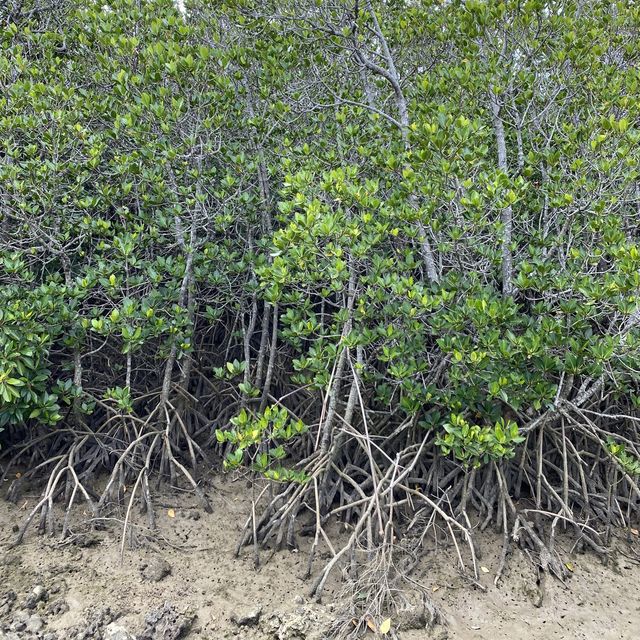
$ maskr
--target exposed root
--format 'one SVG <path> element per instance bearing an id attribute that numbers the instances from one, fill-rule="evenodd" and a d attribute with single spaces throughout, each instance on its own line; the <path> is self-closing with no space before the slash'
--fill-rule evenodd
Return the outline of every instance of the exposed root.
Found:
<path id="1" fill-rule="evenodd" d="M 453 459 L 443 456 L 432 433 L 421 431 L 412 419 L 395 423 L 386 416 L 379 424 L 368 409 L 359 385 L 352 385 L 343 417 L 336 404 L 333 434 L 326 451 L 322 452 L 316 431 L 295 444 L 303 459 L 296 467 L 309 477 L 306 483 L 282 485 L 266 483 L 256 494 L 235 554 L 250 544 L 255 566 L 259 567 L 261 550 L 298 549 L 297 535 L 312 536 L 305 574 L 312 579 L 309 594 L 320 601 L 330 576 L 340 573 L 351 587 L 384 570 L 388 578 L 376 579 L 383 591 L 375 591 L 371 578 L 371 605 L 360 609 L 355 600 L 340 633 L 354 633 L 380 623 L 380 617 L 405 605 L 397 584 L 411 584 L 411 563 L 430 545 L 452 547 L 463 578 L 480 587 L 478 534 L 491 526 L 504 537 L 495 582 L 497 586 L 508 569 L 508 560 L 515 545 L 523 549 L 536 565 L 542 587 L 548 574 L 562 580 L 568 575 L 557 540 L 560 531 L 571 534 L 574 546 L 594 552 L 607 561 L 613 531 L 620 527 L 636 531 L 640 505 L 639 483 L 611 452 L 609 438 L 616 438 L 635 454 L 639 450 L 636 419 L 612 432 L 605 415 L 565 403 L 556 413 L 521 430 L 528 435 L 513 458 L 465 467 Z M 151 478 L 185 483 L 208 512 L 212 508 L 197 478 L 197 462 L 207 456 L 193 434 L 202 432 L 200 417 L 191 421 L 180 402 L 157 403 L 144 420 L 136 416 L 109 415 L 99 430 L 64 429 L 56 437 L 35 439 L 36 448 L 47 442 L 49 456 L 33 455 L 30 467 L 10 484 L 9 497 L 16 501 L 24 484 L 45 472 L 48 476 L 39 499 L 20 528 L 13 544 L 18 544 L 35 520 L 41 533 L 59 533 L 62 540 L 73 535 L 71 513 L 81 500 L 88 505 L 93 522 L 118 509 L 123 526 L 122 553 L 138 507 L 151 531 L 155 525 Z M 9 453 L 5 476 L 30 452 L 24 447 Z M 111 470 L 104 488 L 96 494 L 95 477 L 99 469 Z M 331 530 L 337 521 L 349 534 L 339 545 Z M 60 525 L 55 524 L 54 503 L 63 502 L 64 514 Z M 321 551 L 330 556 L 322 565 L 317 562 Z"/>
<path id="2" fill-rule="evenodd" d="M 356 555 L 362 556 L 363 560 L 357 563 L 359 570 L 348 575 L 338 601 L 348 603 L 339 613 L 330 631 L 333 638 L 352 638 L 359 637 L 368 631 L 377 631 L 386 619 L 391 619 L 392 623 L 390 629 L 391 637 L 396 637 L 397 632 L 412 629 L 427 629 L 441 621 L 441 614 L 429 597 L 426 589 L 412 578 L 410 574 L 419 558 L 419 550 L 412 545 L 400 543 L 384 543 L 374 550 L 360 549 L 356 550 Z"/>
<path id="3" fill-rule="evenodd" d="M 20 544 L 32 523 L 37 519 L 39 533 L 56 534 L 54 503 L 62 499 L 64 507 L 64 515 L 59 529 L 62 541 L 71 534 L 71 514 L 80 497 L 87 503 L 93 521 L 105 515 L 116 506 L 124 509 L 124 517 L 121 549 L 124 553 L 127 529 L 132 519 L 133 509 L 136 504 L 146 516 L 148 529 L 155 529 L 155 517 L 149 480 L 151 474 L 160 469 L 169 469 L 174 486 L 178 483 L 178 473 L 184 478 L 206 511 L 211 512 L 212 508 L 202 488 L 181 460 L 183 450 L 188 450 L 193 465 L 200 449 L 176 410 L 168 404 L 164 408 L 165 422 L 161 429 L 155 428 L 152 421 L 159 407 L 152 411 L 144 421 L 134 416 L 121 416 L 107 420 L 99 430 L 91 431 L 85 428 L 81 431 L 63 430 L 58 447 L 61 452 L 41 461 L 12 481 L 7 497 L 16 502 L 19 498 L 21 489 L 29 480 L 37 480 L 49 467 L 48 479 L 42 490 L 40 498 L 20 527 L 12 546 Z M 20 462 L 30 450 L 24 445 L 13 455 L 3 472 L 3 477 L 7 477 L 13 467 Z M 110 469 L 105 487 L 99 494 L 95 493 L 95 479 L 98 469 Z M 47 438 L 38 438 L 33 441 L 36 448 Z"/>
<path id="4" fill-rule="evenodd" d="M 628 527 L 637 520 L 640 501 L 637 483 L 613 459 L 601 428 L 589 419 L 582 421 L 568 413 L 562 423 L 539 421 L 536 437 L 528 437 L 515 458 L 467 469 L 442 457 L 429 435 L 401 448 L 392 459 L 386 452 L 397 450 L 395 430 L 388 436 L 372 436 L 363 418 L 361 432 L 346 423 L 337 433 L 332 447 L 322 456 L 312 457 L 304 467 L 310 478 L 307 484 L 283 486 L 264 503 L 265 489 L 259 497 L 237 548 L 238 554 L 243 545 L 280 548 L 298 513 L 312 516 L 301 527 L 313 536 L 306 572 L 311 577 L 320 546 L 329 551 L 330 558 L 314 577 L 309 593 L 319 601 L 330 574 L 339 569 L 350 584 L 373 567 L 389 566 L 395 545 L 410 539 L 419 541 L 413 552 L 419 554 L 427 539 L 433 539 L 438 546 L 446 541 L 454 548 L 462 576 L 472 583 L 484 588 L 479 582 L 477 533 L 491 524 L 502 534 L 504 543 L 494 584 L 499 584 L 506 571 L 513 544 L 525 551 L 537 567 L 542 590 L 547 574 L 563 580 L 568 572 L 556 544 L 559 529 L 572 531 L 574 544 L 589 549 L 606 560 L 609 552 L 607 536 L 612 527 Z M 384 581 L 388 594 L 375 593 L 378 610 L 365 610 L 342 621 L 339 633 L 355 633 L 378 622 L 382 611 L 395 607 L 393 589 Z M 341 547 L 336 547 L 326 530 L 329 523 L 337 518 L 350 528 L 349 537 Z M 262 512 L 256 513 L 256 504 L 262 504 Z"/>

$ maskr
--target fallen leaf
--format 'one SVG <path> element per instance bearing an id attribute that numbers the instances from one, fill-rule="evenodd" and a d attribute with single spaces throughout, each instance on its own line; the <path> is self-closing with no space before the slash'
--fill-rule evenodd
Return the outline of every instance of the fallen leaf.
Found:
<path id="1" fill-rule="evenodd" d="M 367 618 L 366 621 L 367 626 L 374 632 L 378 631 L 377 630 L 377 628 L 375 624 L 371 618 Z"/>
<path id="2" fill-rule="evenodd" d="M 379 632 L 383 635 L 384 635 L 388 634 L 391 628 L 391 619 L 387 617 L 381 624 L 379 628 Z"/>
<path id="3" fill-rule="evenodd" d="M 172 507 L 167 510 L 167 514 L 169 518 L 175 518 L 175 511 Z"/>
<path id="4" fill-rule="evenodd" d="M 19 472 L 18 471 L 15 475 L 16 479 L 22 478 L 20 477 L 23 475 Z"/>
<path id="5" fill-rule="evenodd" d="M 432 587 L 432 592 L 434 592 L 434 593 L 438 591 L 441 587 L 439 586 L 436 586 Z"/>
<path id="6" fill-rule="evenodd" d="M 639 535 L 639 531 L 636 529 L 632 529 L 634 528 L 630 529 L 631 534 L 635 535 L 633 536 L 637 536 Z"/>
<path id="7" fill-rule="evenodd" d="M 567 562 L 566 564 L 565 562 L 565 566 L 570 572 L 574 572 L 575 567 L 574 567 L 573 563 Z"/>
<path id="8" fill-rule="evenodd" d="M 480 567 L 480 568 L 483 573 L 489 573 L 489 569 L 487 567 L 483 566 Z"/>

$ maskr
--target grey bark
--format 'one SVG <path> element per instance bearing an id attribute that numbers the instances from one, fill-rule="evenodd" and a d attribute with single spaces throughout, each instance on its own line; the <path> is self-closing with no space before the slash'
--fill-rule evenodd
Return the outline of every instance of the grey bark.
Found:
<path id="1" fill-rule="evenodd" d="M 513 212 L 512 205 L 508 206 L 502 209 L 500 217 L 503 228 L 503 233 L 501 245 L 502 265 L 502 290 L 504 296 L 511 296 L 515 291 L 513 283 L 513 261 L 512 250 Z M 490 99 L 494 131 L 497 146 L 498 166 L 503 172 L 508 173 L 508 166 L 504 123 L 501 115 L 502 105 L 497 95 L 491 90 Z"/>

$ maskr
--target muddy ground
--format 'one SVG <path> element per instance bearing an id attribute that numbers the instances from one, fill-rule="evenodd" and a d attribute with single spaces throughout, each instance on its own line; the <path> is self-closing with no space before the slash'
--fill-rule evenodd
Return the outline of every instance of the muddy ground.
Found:
<path id="1" fill-rule="evenodd" d="M 214 513 L 205 513 L 187 492 L 164 492 L 157 504 L 157 533 L 146 532 L 142 515 L 134 515 L 134 528 L 121 557 L 121 516 L 100 523 L 96 531 L 85 527 L 88 515 L 78 511 L 78 524 L 67 541 L 37 535 L 33 527 L 19 547 L 9 549 L 17 527 L 37 501 L 37 491 L 25 494 L 16 506 L 0 499 L 0 640 L 40 639 L 45 640 L 172 640 L 176 639 L 317 640 L 328 637 L 332 626 L 343 614 L 340 575 L 330 581 L 321 605 L 307 600 L 310 582 L 304 579 L 309 541 L 302 538 L 300 552 L 263 553 L 261 567 L 255 570 L 251 550 L 246 548 L 237 560 L 232 556 L 250 507 L 244 483 L 227 477 L 216 478 L 208 490 Z M 572 553 L 567 539 L 562 556 L 573 571 L 565 584 L 555 579 L 546 580 L 542 594 L 531 564 L 518 550 L 511 556 L 508 572 L 498 588 L 494 584 L 501 548 L 500 537 L 484 536 L 480 541 L 483 551 L 479 581 L 485 591 L 469 583 L 457 570 L 453 548 L 425 556 L 413 574 L 442 613 L 443 623 L 427 630 L 422 623 L 391 626 L 399 639 L 500 640 L 525 638 L 532 640 L 634 640 L 640 638 L 640 567 L 632 548 L 621 545 L 607 566 L 591 555 Z"/>

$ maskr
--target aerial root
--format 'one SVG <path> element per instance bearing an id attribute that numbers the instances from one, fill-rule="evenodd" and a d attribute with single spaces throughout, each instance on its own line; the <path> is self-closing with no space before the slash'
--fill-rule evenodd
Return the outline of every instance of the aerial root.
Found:
<path id="1" fill-rule="evenodd" d="M 38 532 L 54 535 L 56 531 L 54 504 L 63 497 L 64 509 L 61 526 L 61 540 L 72 534 L 72 511 L 82 497 L 88 506 L 92 522 L 97 520 L 116 504 L 124 510 L 123 546 L 128 527 L 132 524 L 133 507 L 138 503 L 142 514 L 146 514 L 147 529 L 155 530 L 155 518 L 150 481 L 151 476 L 159 468 L 170 469 L 176 487 L 178 474 L 188 483 L 204 510 L 211 514 L 212 507 L 202 488 L 179 457 L 184 447 L 193 466 L 195 456 L 202 451 L 189 434 L 185 423 L 176 413 L 173 419 L 167 420 L 161 429 L 156 428 L 151 421 L 157 413 L 157 409 L 150 413 L 144 421 L 132 416 L 120 416 L 106 421 L 102 428 L 92 432 L 71 429 L 61 430 L 66 436 L 58 442 L 61 452 L 39 462 L 11 482 L 7 497 L 15 502 L 19 499 L 21 489 L 27 480 L 33 479 L 49 468 L 48 477 L 39 499 L 21 525 L 12 546 L 20 544 L 29 528 L 38 515 Z M 97 496 L 91 483 L 99 466 L 109 466 L 110 472 L 104 488 Z M 30 450 L 23 445 L 13 456 L 4 471 L 4 477 Z M 35 446 L 49 438 L 35 438 Z M 125 432 L 129 439 L 123 439 Z M 129 420 L 134 427 L 129 428 Z"/>
<path id="2" fill-rule="evenodd" d="M 527 553 L 538 569 L 541 583 L 548 574 L 564 581 L 568 572 L 557 546 L 559 532 L 571 531 L 573 544 L 589 549 L 606 561 L 609 552 L 608 537 L 612 526 L 630 526 L 631 519 L 638 516 L 640 492 L 634 479 L 628 476 L 613 459 L 601 434 L 583 425 L 580 430 L 581 440 L 576 439 L 577 425 L 569 422 L 558 425 L 540 424 L 538 434 L 528 433 L 523 452 L 512 460 L 495 461 L 466 469 L 442 457 L 430 439 L 408 445 L 392 458 L 384 452 L 390 449 L 354 436 L 352 427 L 343 429 L 353 439 L 340 439 L 341 452 L 331 450 L 305 467 L 309 477 L 308 483 L 284 486 L 265 502 L 266 488 L 253 503 L 252 512 L 235 552 L 237 556 L 244 545 L 253 545 L 255 558 L 263 547 L 281 548 L 283 541 L 292 541 L 293 523 L 300 514 L 312 516 L 300 528 L 313 536 L 305 573 L 310 578 L 321 547 L 330 555 L 310 586 L 309 595 L 319 601 L 331 574 L 340 568 L 347 580 L 353 580 L 382 547 L 410 538 L 420 541 L 417 548 L 424 550 L 431 539 L 436 545 L 443 534 L 453 550 L 463 577 L 483 590 L 478 571 L 481 554 L 477 535 L 492 524 L 503 540 L 494 583 L 499 585 L 508 569 L 508 560 L 515 545 Z M 350 530 L 348 539 L 338 548 L 328 532 L 328 523 L 337 520 Z"/>

